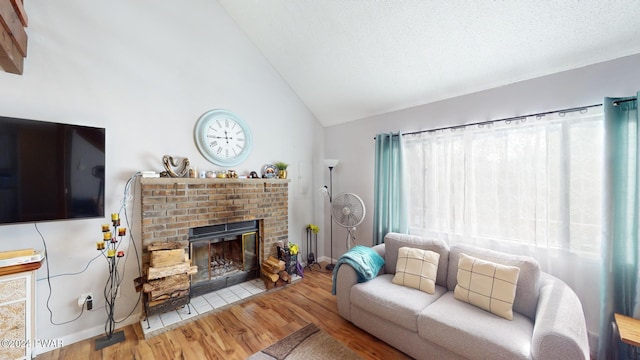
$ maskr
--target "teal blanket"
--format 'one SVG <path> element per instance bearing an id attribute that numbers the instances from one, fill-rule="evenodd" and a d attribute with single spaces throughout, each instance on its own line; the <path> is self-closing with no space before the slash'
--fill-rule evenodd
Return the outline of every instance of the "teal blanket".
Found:
<path id="1" fill-rule="evenodd" d="M 384 264 L 384 260 L 376 251 L 369 247 L 357 245 L 341 256 L 335 265 L 333 272 L 333 279 L 332 294 L 336 296 L 336 280 L 339 267 L 343 264 L 348 264 L 354 269 L 358 277 L 358 284 L 372 279 L 377 276 L 378 272 Z"/>

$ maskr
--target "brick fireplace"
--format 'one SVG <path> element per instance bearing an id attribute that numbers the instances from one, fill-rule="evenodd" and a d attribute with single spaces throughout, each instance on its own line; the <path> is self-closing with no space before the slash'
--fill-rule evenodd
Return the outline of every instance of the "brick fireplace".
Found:
<path id="1" fill-rule="evenodd" d="M 141 186 L 142 221 L 143 269 L 148 269 L 150 255 L 147 249 L 149 244 L 161 242 L 178 243 L 184 249 L 186 254 L 190 253 L 190 238 L 196 230 L 224 224 L 255 222 L 257 252 L 259 263 L 271 256 L 277 256 L 277 242 L 288 240 L 288 184 L 290 180 L 284 179 L 222 179 L 166 178 L 142 178 L 140 182 Z"/>

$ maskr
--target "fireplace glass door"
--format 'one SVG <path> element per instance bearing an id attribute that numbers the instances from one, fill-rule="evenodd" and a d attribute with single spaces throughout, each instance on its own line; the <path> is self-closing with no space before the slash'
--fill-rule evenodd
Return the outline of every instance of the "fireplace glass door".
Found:
<path id="1" fill-rule="evenodd" d="M 197 266 L 198 272 L 191 277 L 192 289 L 202 288 L 195 293 L 212 291 L 257 277 L 259 252 L 258 235 L 256 231 L 238 234 L 228 235 L 207 239 L 200 239 L 190 243 L 190 254 L 193 264 Z"/>

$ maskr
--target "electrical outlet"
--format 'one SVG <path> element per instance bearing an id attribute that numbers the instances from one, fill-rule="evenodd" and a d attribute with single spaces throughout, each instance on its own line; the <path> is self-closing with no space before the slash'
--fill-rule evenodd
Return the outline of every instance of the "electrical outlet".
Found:
<path id="1" fill-rule="evenodd" d="M 85 294 L 81 294 L 78 299 L 78 306 L 82 308 L 85 304 L 87 302 L 87 298 L 91 296 L 93 298 L 92 293 L 83 293 Z"/>

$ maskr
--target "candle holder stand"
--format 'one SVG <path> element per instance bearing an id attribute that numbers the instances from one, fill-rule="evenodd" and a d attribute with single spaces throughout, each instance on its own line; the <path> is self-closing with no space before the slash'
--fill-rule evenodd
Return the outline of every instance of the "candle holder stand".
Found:
<path id="1" fill-rule="evenodd" d="M 110 225 L 106 224 L 102 225 L 103 238 L 103 242 L 97 242 L 97 250 L 101 252 L 108 264 L 109 274 L 105 286 L 104 293 L 107 315 L 107 320 L 105 324 L 105 336 L 100 338 L 96 339 L 95 348 L 96 351 L 120 342 L 125 341 L 124 331 L 119 331 L 115 332 L 115 302 L 118 295 L 119 286 L 121 281 L 118 265 L 121 258 L 124 257 L 124 251 L 118 249 L 124 235 L 126 235 L 126 228 L 120 227 L 120 219 L 118 214 L 112 214 L 112 219 L 113 232 L 109 229 Z"/>

